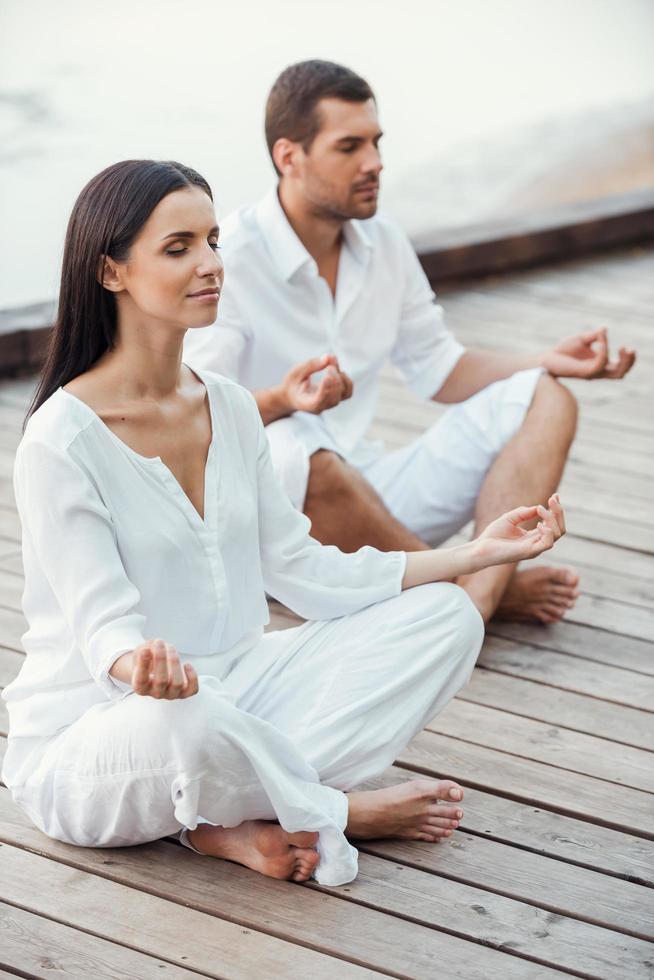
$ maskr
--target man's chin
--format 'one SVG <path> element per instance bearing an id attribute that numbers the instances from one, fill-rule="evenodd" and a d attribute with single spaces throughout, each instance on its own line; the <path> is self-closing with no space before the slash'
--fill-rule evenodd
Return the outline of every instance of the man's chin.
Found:
<path id="1" fill-rule="evenodd" d="M 376 214 L 378 207 L 378 201 L 376 197 L 374 199 L 367 201 L 354 202 L 350 210 L 350 217 L 359 220 L 364 220 L 373 216 Z"/>

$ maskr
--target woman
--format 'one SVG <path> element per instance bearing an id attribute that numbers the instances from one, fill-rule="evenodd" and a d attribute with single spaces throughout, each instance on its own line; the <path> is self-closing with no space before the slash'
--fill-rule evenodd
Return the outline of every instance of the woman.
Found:
<path id="1" fill-rule="evenodd" d="M 266 439 L 252 395 L 224 378 L 194 374 L 181 360 L 184 331 L 214 322 L 223 274 L 210 188 L 198 174 L 176 163 L 131 160 L 109 167 L 89 183 L 74 206 L 65 246 L 58 317 L 47 362 L 15 464 L 15 491 L 23 528 L 27 658 L 18 678 L 6 689 L 11 733 L 3 775 L 16 800 L 47 835 L 85 847 L 137 844 L 177 832 L 191 849 L 236 861 L 275 877 L 340 884 L 356 875 L 356 853 L 347 838 L 393 836 L 433 840 L 449 835 L 461 819 L 462 790 L 450 781 L 419 780 L 373 792 L 343 792 L 380 772 L 467 680 L 482 642 L 482 619 L 462 590 L 444 580 L 494 564 L 531 557 L 550 547 L 564 528 L 559 500 L 505 514 L 471 544 L 432 552 L 383 554 L 367 547 L 350 556 L 311 540 L 309 522 L 288 503 L 272 474 Z M 266 591 L 310 621 L 297 628 L 262 636 L 268 617 Z M 537 528 L 524 532 L 518 524 L 540 516 Z"/>

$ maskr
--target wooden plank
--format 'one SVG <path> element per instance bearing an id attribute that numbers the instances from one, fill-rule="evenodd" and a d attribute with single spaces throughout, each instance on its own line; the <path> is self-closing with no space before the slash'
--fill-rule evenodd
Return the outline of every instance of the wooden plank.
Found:
<path id="1" fill-rule="evenodd" d="M 331 980 L 337 975 L 356 980 L 377 977 L 381 974 L 265 934 L 180 905 L 8 845 L 0 850 L 0 894 L 4 900 L 20 905 L 44 917 L 150 956 L 159 957 L 171 964 L 211 977 L 247 980 L 257 976 L 304 979 L 308 976 Z"/>
<path id="2" fill-rule="evenodd" d="M 603 788 L 605 807 L 607 795 L 615 791 L 615 785 L 654 793 L 654 755 L 650 752 L 598 737 L 559 727 L 491 707 L 457 699 L 446 706 L 427 727 L 429 731 L 489 748 L 522 759 L 534 760 L 571 773 L 580 773 L 606 782 Z M 654 797 L 649 804 L 654 812 Z"/>
<path id="3" fill-rule="evenodd" d="M 594 201 L 577 202 L 553 208 L 543 213 L 532 213 L 471 228 L 444 230 L 418 237 L 414 243 L 425 271 L 433 283 L 524 268 L 543 262 L 587 254 L 598 249 L 650 240 L 654 235 L 654 208 L 651 191 L 645 190 Z"/>
<path id="4" fill-rule="evenodd" d="M 17 610 L 21 609 L 22 594 L 24 586 L 22 578 L 0 568 L 0 604 L 9 608 Z"/>
<path id="5" fill-rule="evenodd" d="M 24 656 L 12 650 L 0 646 L 0 688 L 6 687 L 17 675 L 24 661 Z"/>
<path id="6" fill-rule="evenodd" d="M 3 553 L 2 542 L 0 542 L 0 564 L 3 569 L 19 576 L 23 577 L 23 572 L 22 555 L 20 550 L 17 551 L 15 546 L 8 547 L 7 553 Z"/>
<path id="7" fill-rule="evenodd" d="M 516 849 L 458 831 L 447 846 L 437 845 L 422 847 L 418 841 L 370 841 L 359 843 L 362 851 L 439 875 L 542 908 L 556 915 L 567 915 L 589 923 L 606 927 L 647 940 L 651 939 L 654 907 L 652 889 L 603 876 L 598 873 Z"/>
<path id="8" fill-rule="evenodd" d="M 122 849 L 79 849 L 46 838 L 29 825 L 27 818 L 10 803 L 6 790 L 0 791 L 0 839 L 14 846 L 46 854 L 57 861 L 209 914 L 313 948 L 387 974 L 404 977 L 430 977 L 436 975 L 444 960 L 455 964 L 467 980 L 486 980 L 493 975 L 511 980 L 552 980 L 566 975 L 556 971 L 400 918 L 358 905 L 355 912 L 352 904 L 338 897 L 338 889 L 326 894 L 305 886 L 270 879 L 229 862 L 208 860 L 167 842 Z"/>
<path id="9" fill-rule="evenodd" d="M 566 619 L 571 622 L 575 622 L 618 634 L 638 638 L 654 644 L 654 609 L 643 607 L 588 594 L 583 590 L 586 584 L 585 576 L 581 593 L 574 608 L 566 612 Z"/>
<path id="10" fill-rule="evenodd" d="M 491 656 L 489 668 L 477 666 L 468 684 L 458 695 L 459 699 L 484 705 L 565 728 L 609 739 L 616 743 L 654 751 L 654 724 L 647 714 L 634 709 L 548 686 L 548 682 L 538 683 L 512 676 L 510 668 L 507 673 L 497 672 Z M 2 668 L 2 660 L 0 655 L 0 671 Z"/>
<path id="11" fill-rule="evenodd" d="M 0 643 L 4 646 L 20 652 L 22 649 L 21 638 L 27 629 L 27 623 L 22 613 L 0 606 Z"/>
<path id="12" fill-rule="evenodd" d="M 0 505 L 0 539 L 4 539 L 7 541 L 20 543 L 21 538 L 20 523 L 17 512 L 12 508 L 7 507 Z"/>
<path id="13" fill-rule="evenodd" d="M 626 593 L 614 594 L 610 592 L 600 593 L 612 597 L 647 604 L 651 603 L 651 596 L 654 591 L 651 582 L 652 556 L 595 541 L 577 538 L 573 533 L 568 533 L 556 543 L 556 553 L 552 552 L 550 557 L 559 560 L 578 563 L 585 568 L 589 567 L 594 568 L 597 575 L 613 576 L 623 582 Z M 630 586 L 643 588 L 642 582 L 649 586 L 645 599 L 640 592 L 630 592 Z M 549 556 L 542 556 L 545 561 Z M 591 592 L 596 591 L 590 587 Z"/>
<path id="14" fill-rule="evenodd" d="M 488 624 L 487 634 L 498 640 L 493 646 L 495 653 L 499 655 L 499 638 L 514 642 L 505 648 L 510 656 L 514 656 L 516 643 L 569 656 L 559 664 L 570 679 L 566 687 L 579 692 L 603 696 L 597 688 L 589 689 L 587 671 L 590 662 L 646 674 L 652 674 L 652 645 L 643 641 L 569 622 L 565 620 L 545 627 L 537 624 L 506 622 L 495 620 Z M 617 701 L 648 709 L 651 704 L 650 694 L 643 700 L 636 689 L 641 678 L 631 678 L 632 690 L 625 676 L 602 670 L 596 673 L 593 679 L 608 696 L 613 692 Z M 524 657 L 525 676 L 536 679 L 541 653 L 530 659 Z"/>
<path id="15" fill-rule="evenodd" d="M 174 966 L 157 957 L 147 956 L 118 944 L 109 942 L 3 903 L 0 907 L 0 928 L 2 935 L 2 947 L 0 951 L 0 966 L 19 971 L 19 976 L 49 980 L 56 974 L 80 980 L 114 980 L 118 977 L 122 980 L 197 980 L 202 975 L 182 967 Z"/>
<path id="16" fill-rule="evenodd" d="M 613 980 L 619 980 L 651 977 L 650 969 L 654 950 L 649 942 L 627 936 L 503 897 L 466 884 L 370 855 L 361 858 L 359 877 L 347 887 L 348 899 L 448 931 L 454 934 L 491 947 L 511 951 L 516 955 L 559 969 L 577 972 L 582 967 L 585 975 Z"/>
<path id="17" fill-rule="evenodd" d="M 463 805 L 464 817 L 461 826 L 466 832 L 559 860 L 649 886 L 654 885 L 654 842 L 617 831 L 475 789 L 466 788 Z M 403 782 L 415 775 L 394 765 L 379 777 L 366 783 L 364 788 L 378 788 Z"/>
<path id="18" fill-rule="evenodd" d="M 463 785 L 499 794 L 503 796 L 637 835 L 654 839 L 654 811 L 651 794 L 622 786 L 617 793 L 611 784 L 599 779 L 495 751 L 484 746 L 471 744 L 443 735 L 423 730 L 400 755 L 398 762 L 402 767 L 440 778 L 453 778 Z"/>

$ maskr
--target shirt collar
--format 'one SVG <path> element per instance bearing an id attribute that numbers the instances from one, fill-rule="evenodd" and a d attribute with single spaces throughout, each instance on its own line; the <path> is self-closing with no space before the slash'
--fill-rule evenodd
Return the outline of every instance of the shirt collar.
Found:
<path id="1" fill-rule="evenodd" d="M 276 186 L 259 203 L 256 210 L 257 221 L 271 254 L 283 278 L 287 281 L 303 266 L 315 263 L 313 258 L 302 243 L 292 228 L 280 203 Z M 344 240 L 356 259 L 364 265 L 368 256 L 373 247 L 371 239 L 359 221 L 348 221 L 343 226 Z"/>

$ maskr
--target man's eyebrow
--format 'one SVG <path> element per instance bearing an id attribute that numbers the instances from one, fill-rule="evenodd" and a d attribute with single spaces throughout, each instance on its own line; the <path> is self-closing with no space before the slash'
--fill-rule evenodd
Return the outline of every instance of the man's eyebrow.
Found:
<path id="1" fill-rule="evenodd" d="M 173 238 L 177 239 L 180 238 L 191 239 L 195 237 L 195 233 L 191 231 L 179 231 L 170 233 L 163 238 L 162 241 Z M 208 233 L 208 235 L 217 235 L 219 231 L 219 228 L 216 224 Z"/>
<path id="2" fill-rule="evenodd" d="M 365 137 L 354 135 L 344 135 L 336 140 L 336 143 L 350 142 L 359 143 L 364 141 Z M 373 138 L 375 140 L 379 140 L 383 135 L 383 131 L 378 131 Z"/>

